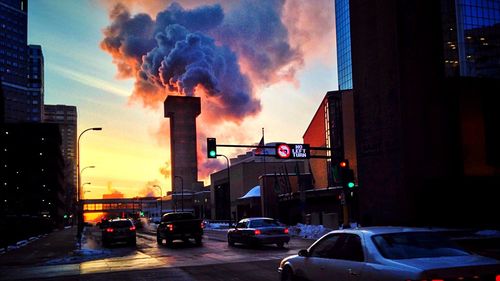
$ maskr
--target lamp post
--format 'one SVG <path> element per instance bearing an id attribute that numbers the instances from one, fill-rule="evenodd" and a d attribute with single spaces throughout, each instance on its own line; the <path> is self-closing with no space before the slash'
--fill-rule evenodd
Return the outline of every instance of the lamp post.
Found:
<path id="1" fill-rule="evenodd" d="M 92 191 L 89 190 L 84 190 L 85 185 L 88 185 L 86 184 L 90 185 L 92 183 L 90 182 L 86 182 L 82 184 L 83 198 L 84 200 L 85 196 L 85 193 L 90 192 Z"/>
<path id="2" fill-rule="evenodd" d="M 183 201 L 183 178 L 180 176 L 174 176 L 174 180 L 175 178 L 179 178 L 181 181 L 181 210 L 184 211 L 183 204 L 184 206 Z"/>
<path id="3" fill-rule="evenodd" d="M 157 185 L 153 185 L 153 187 L 158 187 L 160 190 L 160 220 L 162 216 L 162 210 L 163 212 L 162 205 L 162 199 L 163 195 L 161 186 Z"/>
<path id="4" fill-rule="evenodd" d="M 230 190 L 230 167 L 229 160 L 227 156 L 221 154 L 217 154 L 217 156 L 221 156 L 225 158 L 226 160 L 227 165 L 228 177 L 228 190 Z M 230 216 L 231 218 L 231 214 L 229 214 Z M 226 203 L 222 204 L 225 205 L 225 204 Z"/>
<path id="5" fill-rule="evenodd" d="M 77 179 L 77 184 L 78 192 L 77 190 L 78 212 L 78 227 L 77 236 L 78 244 L 81 245 L 81 239 L 83 228 L 83 206 L 80 201 L 81 185 L 81 181 L 80 160 L 80 140 L 82 136 L 85 132 L 93 130 L 94 131 L 99 131 L 103 129 L 100 127 L 94 127 L 86 129 L 79 134 L 77 142 L 77 174 L 78 172 Z M 84 167 L 87 168 L 89 167 Z"/>

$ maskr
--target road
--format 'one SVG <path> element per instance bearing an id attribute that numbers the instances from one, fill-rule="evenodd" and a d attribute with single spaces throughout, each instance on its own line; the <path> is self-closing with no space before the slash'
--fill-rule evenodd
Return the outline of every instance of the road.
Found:
<path id="1" fill-rule="evenodd" d="M 228 246 L 224 231 L 205 230 L 204 243 L 200 248 L 193 243 L 184 243 L 178 240 L 171 247 L 159 246 L 153 233 L 143 232 L 138 233 L 137 246 L 133 247 L 121 245 L 116 245 L 108 249 L 102 249 L 99 229 L 95 227 L 86 232 L 86 246 L 91 255 L 80 261 L 70 263 L 35 265 L 4 267 L 0 280 L 86 280 L 191 280 L 279 280 L 276 270 L 279 262 L 283 257 L 297 253 L 299 249 L 308 247 L 313 241 L 295 238 L 283 249 L 273 246 L 249 247 L 244 245 Z"/>

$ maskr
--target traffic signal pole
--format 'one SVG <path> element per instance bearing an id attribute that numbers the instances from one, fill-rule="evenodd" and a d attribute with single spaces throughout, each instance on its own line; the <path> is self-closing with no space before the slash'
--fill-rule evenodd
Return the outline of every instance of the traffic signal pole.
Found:
<path id="1" fill-rule="evenodd" d="M 350 228 L 349 215 L 349 209 L 348 207 L 346 197 L 347 199 L 347 195 L 345 191 L 342 191 L 341 198 L 342 196 L 341 201 L 343 212 L 343 229 Z"/>

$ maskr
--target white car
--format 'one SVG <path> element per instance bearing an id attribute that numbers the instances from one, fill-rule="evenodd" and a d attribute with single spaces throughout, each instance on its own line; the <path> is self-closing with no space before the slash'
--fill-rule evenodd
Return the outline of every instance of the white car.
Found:
<path id="1" fill-rule="evenodd" d="M 415 280 L 424 281 L 454 281 L 481 280 L 500 281 L 500 261 L 470 253 L 458 247 L 449 239 L 437 230 L 418 228 L 390 227 L 368 227 L 363 228 L 340 230 L 330 232 L 316 241 L 306 250 L 300 250 L 298 254 L 286 258 L 281 261 L 278 270 L 281 280 L 350 281 L 411 281 Z"/>

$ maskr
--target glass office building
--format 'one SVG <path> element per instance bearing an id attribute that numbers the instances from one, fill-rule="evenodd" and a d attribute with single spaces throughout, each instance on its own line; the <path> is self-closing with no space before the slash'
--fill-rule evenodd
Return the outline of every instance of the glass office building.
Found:
<path id="1" fill-rule="evenodd" d="M 41 122 L 43 114 L 44 106 L 43 108 L 44 100 L 44 60 L 41 46 L 37 45 L 28 45 L 28 66 L 27 95 L 26 99 L 27 103 L 27 107 L 28 121 L 35 122 Z"/>
<path id="2" fill-rule="evenodd" d="M 27 90 L 27 1 L 23 0 L 0 0 L 0 24 L 2 32 L 0 32 L 0 76 L 4 102 L 4 117 L 6 122 L 13 122 L 28 121 L 26 96 Z"/>
<path id="3" fill-rule="evenodd" d="M 352 72 L 351 49 L 350 23 L 349 6 L 349 0 L 336 0 L 335 3 L 336 32 L 337 50 L 338 78 L 339 90 L 348 90 L 353 88 L 352 83 Z"/>
<path id="4" fill-rule="evenodd" d="M 452 76 L 500 78 L 500 0 L 442 0 L 442 10 L 444 53 L 444 59 L 446 75 Z"/>

